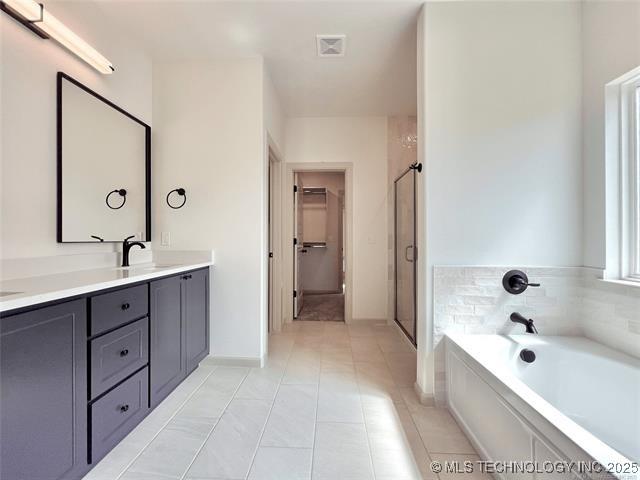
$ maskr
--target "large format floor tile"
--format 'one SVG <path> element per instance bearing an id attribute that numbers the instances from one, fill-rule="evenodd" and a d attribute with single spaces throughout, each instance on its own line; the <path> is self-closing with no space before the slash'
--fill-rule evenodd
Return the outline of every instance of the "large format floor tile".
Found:
<path id="1" fill-rule="evenodd" d="M 317 386 L 313 385 L 281 385 L 263 435 L 261 445 L 266 446 L 312 448 L 316 421 Z"/>
<path id="2" fill-rule="evenodd" d="M 421 405 L 413 389 L 416 367 L 416 353 L 395 326 L 360 323 L 348 326 L 341 322 L 297 321 L 269 337 L 269 354 L 263 369 L 212 365 L 207 360 L 178 387 L 128 436 L 87 475 L 84 480 L 417 480 L 487 480 L 482 474 L 432 473 L 431 461 L 472 461 L 478 458 L 471 445 L 447 410 Z"/>
<path id="3" fill-rule="evenodd" d="M 357 480 L 374 479 L 373 470 L 366 429 L 363 424 L 336 423 L 318 423 L 314 451 L 314 460 L 312 474 L 312 478 L 316 480 L 323 480 L 346 479 Z"/>
<path id="4" fill-rule="evenodd" d="M 186 419 L 176 418 L 162 430 L 129 468 L 129 472 L 153 474 L 179 479 L 187 469 L 194 458 L 194 454 L 201 447 L 217 420 L 208 418 L 195 419 Z"/>
<path id="5" fill-rule="evenodd" d="M 428 451 L 432 453 L 461 454 L 475 454 L 476 452 L 449 412 L 445 409 L 432 407 L 426 407 L 411 414 L 423 441 Z"/>
<path id="6" fill-rule="evenodd" d="M 319 390 L 317 422 L 335 422 L 362 423 L 364 420 L 359 389 L 355 373 L 348 371 L 322 371 L 321 376 Z"/>
<path id="7" fill-rule="evenodd" d="M 271 406 L 270 403 L 262 400 L 234 399 L 230 404 L 195 459 L 187 474 L 187 478 L 244 479 L 248 473 L 263 429 Z"/>
<path id="8" fill-rule="evenodd" d="M 311 476 L 312 450 L 299 448 L 260 447 L 257 453 L 249 476 L 249 480 L 309 480 Z"/>

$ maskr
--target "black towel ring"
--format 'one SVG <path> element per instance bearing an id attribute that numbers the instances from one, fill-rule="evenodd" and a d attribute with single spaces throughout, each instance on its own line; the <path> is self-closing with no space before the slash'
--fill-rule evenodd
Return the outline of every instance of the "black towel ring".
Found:
<path id="1" fill-rule="evenodd" d="M 107 194 L 106 199 L 105 197 L 105 202 L 110 209 L 116 210 L 121 208 L 125 205 L 127 192 L 125 189 L 115 189 Z M 115 193 L 118 193 L 122 198 L 122 202 L 119 206 L 115 206 L 115 207 L 110 204 L 110 196 Z"/>
<path id="2" fill-rule="evenodd" d="M 169 207 L 173 209 L 179 209 L 183 207 L 186 203 L 187 199 L 186 194 L 186 190 L 183 188 L 176 188 L 168 193 L 166 197 L 166 202 Z M 169 200 L 170 195 L 174 192 L 183 197 L 182 203 L 180 205 L 176 206 L 172 205 Z"/>

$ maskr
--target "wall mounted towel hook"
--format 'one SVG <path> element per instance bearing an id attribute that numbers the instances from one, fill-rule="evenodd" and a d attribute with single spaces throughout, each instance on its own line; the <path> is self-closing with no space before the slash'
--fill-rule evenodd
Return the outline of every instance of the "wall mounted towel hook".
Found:
<path id="1" fill-rule="evenodd" d="M 116 210 L 121 208 L 125 205 L 127 192 L 125 189 L 115 189 L 107 194 L 106 199 L 105 197 L 105 202 L 110 209 Z M 115 207 L 110 204 L 110 196 L 115 193 L 122 197 L 122 202 L 119 206 L 115 206 Z"/>
<path id="2" fill-rule="evenodd" d="M 186 191 L 185 189 L 180 187 L 170 191 L 167 195 L 166 198 L 166 202 L 169 207 L 173 209 L 179 209 L 183 207 L 186 203 L 187 199 L 186 195 Z M 172 205 L 169 200 L 170 196 L 174 191 L 178 195 L 183 197 L 182 203 L 178 205 Z"/>

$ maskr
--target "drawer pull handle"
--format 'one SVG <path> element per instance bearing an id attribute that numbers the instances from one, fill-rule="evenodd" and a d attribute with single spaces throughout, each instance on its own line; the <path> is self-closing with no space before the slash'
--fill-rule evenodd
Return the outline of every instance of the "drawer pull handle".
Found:
<path id="1" fill-rule="evenodd" d="M 129 352 L 129 350 L 128 349 L 124 349 L 120 352 L 120 356 L 123 357 L 127 356 Z"/>
<path id="2" fill-rule="evenodd" d="M 128 411 L 129 409 L 129 405 L 127 404 L 120 406 L 120 411 L 123 413 Z"/>
<path id="3" fill-rule="evenodd" d="M 128 310 L 130 308 L 130 304 L 129 303 L 125 303 L 121 306 L 122 310 Z"/>
<path id="4" fill-rule="evenodd" d="M 185 274 L 182 278 L 186 280 L 191 279 L 192 277 L 192 275 L 190 274 L 186 275 Z"/>

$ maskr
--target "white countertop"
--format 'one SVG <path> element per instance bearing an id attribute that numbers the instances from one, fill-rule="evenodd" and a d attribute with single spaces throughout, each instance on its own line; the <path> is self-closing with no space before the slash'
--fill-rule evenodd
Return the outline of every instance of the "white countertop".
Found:
<path id="1" fill-rule="evenodd" d="M 102 290 L 180 273 L 185 271 L 208 267 L 214 265 L 211 260 L 198 263 L 162 264 L 139 264 L 128 267 L 121 267 L 101 268 L 49 275 L 0 281 L 0 312 L 21 308 Z M 7 292 L 16 292 L 11 294 Z"/>

